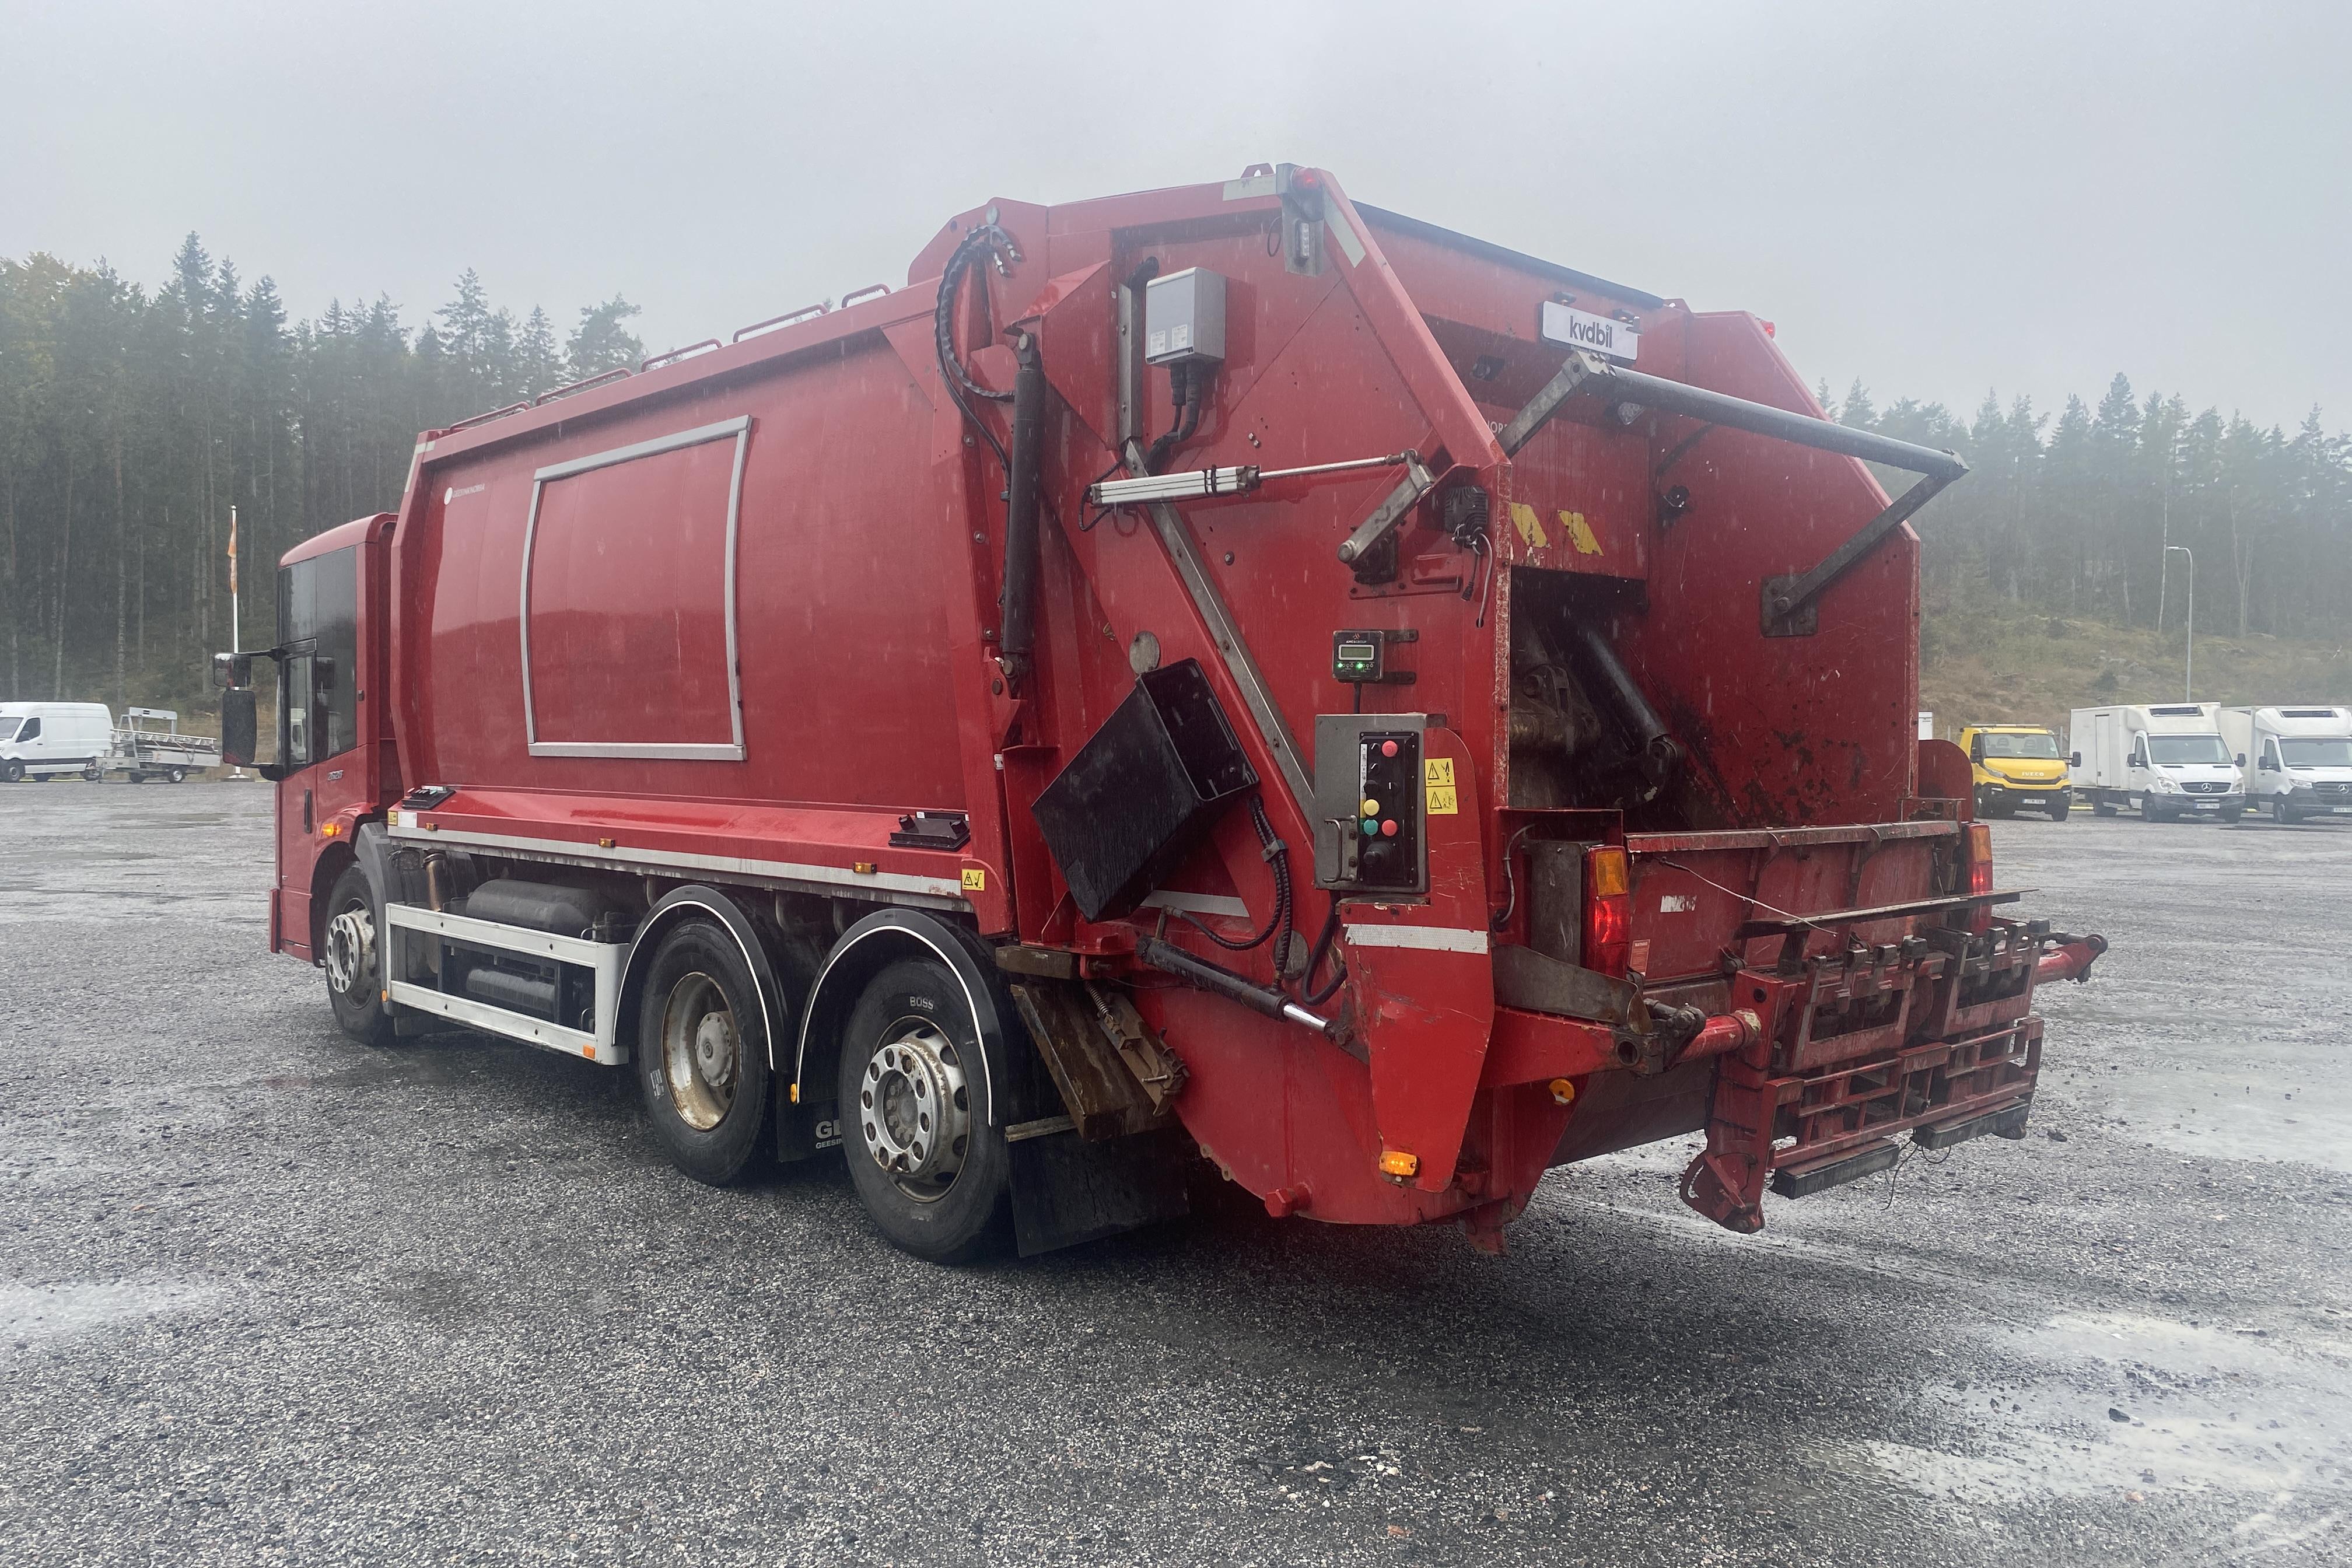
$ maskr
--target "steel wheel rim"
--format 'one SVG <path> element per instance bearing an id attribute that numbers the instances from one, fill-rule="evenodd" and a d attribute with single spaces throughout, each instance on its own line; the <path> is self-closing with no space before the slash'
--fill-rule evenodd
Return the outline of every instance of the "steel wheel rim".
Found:
<path id="1" fill-rule="evenodd" d="M 908 1016 L 893 1023 L 869 1055 L 861 1076 L 855 1114 L 861 1142 L 870 1158 L 903 1194 L 919 1203 L 938 1202 L 951 1190 L 968 1158 L 971 1136 L 970 1095 L 959 1047 L 927 1016 Z"/>
<path id="2" fill-rule="evenodd" d="M 679 1119 L 691 1128 L 706 1131 L 717 1126 L 730 1110 L 740 1075 L 741 1037 L 722 989 L 714 978 L 698 970 L 681 978 L 673 987 L 663 1016 L 659 1068 L 663 1086 Z"/>
<path id="3" fill-rule="evenodd" d="M 331 986 L 340 994 L 354 1002 L 371 999 L 374 988 L 375 957 L 374 928 L 371 910 L 362 900 L 347 903 L 330 921 L 325 958 Z"/>

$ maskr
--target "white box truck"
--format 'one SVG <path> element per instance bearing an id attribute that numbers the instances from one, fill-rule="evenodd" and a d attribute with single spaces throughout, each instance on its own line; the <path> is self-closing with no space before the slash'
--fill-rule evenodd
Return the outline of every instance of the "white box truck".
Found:
<path id="1" fill-rule="evenodd" d="M 2071 724 L 2071 786 L 2077 799 L 2088 799 L 2097 816 L 2111 816 L 2126 806 L 2137 808 L 2147 821 L 2164 821 L 2193 816 L 2236 822 L 2247 805 L 2239 758 L 2224 741 L 2217 721 L 2218 706 L 2210 702 L 2115 706 L 2074 710 Z"/>
<path id="2" fill-rule="evenodd" d="M 2352 816 L 2352 709 L 2317 705 L 2224 708 L 2219 713 L 2219 725 L 2229 748 L 2245 760 L 2243 771 L 2249 805 L 2258 810 L 2265 805 L 2279 822 L 2289 823 L 2340 813 Z"/>
<path id="3" fill-rule="evenodd" d="M 104 704 L 31 701 L 0 702 L 0 782 L 16 783 L 26 779 L 75 773 L 95 780 L 113 749 L 113 727 L 110 710 Z"/>

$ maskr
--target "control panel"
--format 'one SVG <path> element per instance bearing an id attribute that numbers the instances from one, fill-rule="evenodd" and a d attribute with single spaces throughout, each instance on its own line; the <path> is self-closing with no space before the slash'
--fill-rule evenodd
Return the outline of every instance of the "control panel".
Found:
<path id="1" fill-rule="evenodd" d="M 1333 633 L 1332 675 L 1336 681 L 1357 685 L 1376 684 L 1397 685 L 1412 684 L 1415 678 L 1413 672 L 1391 669 L 1386 653 L 1391 645 L 1418 641 L 1417 629 L 1341 629 Z"/>
<path id="2" fill-rule="evenodd" d="M 1316 760 L 1316 883 L 1324 889 L 1417 896 L 1427 890 L 1424 814 L 1423 715 L 1412 714 L 1318 715 Z"/>

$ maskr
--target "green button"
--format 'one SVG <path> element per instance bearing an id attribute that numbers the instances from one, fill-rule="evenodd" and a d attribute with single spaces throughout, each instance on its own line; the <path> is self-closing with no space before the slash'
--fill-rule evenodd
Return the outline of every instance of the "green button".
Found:
<path id="1" fill-rule="evenodd" d="M 1361 830 L 1368 837 L 1379 835 L 1379 824 L 1377 819 L 1368 817 L 1361 820 Z"/>

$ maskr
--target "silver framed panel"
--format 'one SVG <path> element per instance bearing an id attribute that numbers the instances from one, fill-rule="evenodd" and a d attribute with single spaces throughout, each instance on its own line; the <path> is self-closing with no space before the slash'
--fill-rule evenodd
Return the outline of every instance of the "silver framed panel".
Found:
<path id="1" fill-rule="evenodd" d="M 520 567 L 519 630 L 520 644 L 522 691 L 528 753 L 534 756 L 732 761 L 743 761 L 745 753 L 738 641 L 737 560 L 741 489 L 751 418 L 746 416 L 541 468 L 534 474 Z M 542 742 L 536 733 L 530 630 L 531 568 L 542 495 L 548 483 L 633 460 L 730 437 L 736 442 L 725 528 L 724 584 L 725 641 L 731 742 Z"/>
<path id="2" fill-rule="evenodd" d="M 617 1011 L 622 969 L 628 949 L 625 944 L 598 942 L 437 911 L 417 906 L 388 901 L 383 908 L 385 945 L 383 970 L 386 974 L 406 973 L 404 931 L 411 931 L 587 968 L 594 974 L 594 1029 L 588 1033 L 517 1013 L 474 998 L 454 995 L 404 980 L 392 980 L 388 985 L 393 1002 L 497 1034 L 541 1045 L 609 1066 L 626 1063 L 629 1053 L 617 1043 Z"/>

